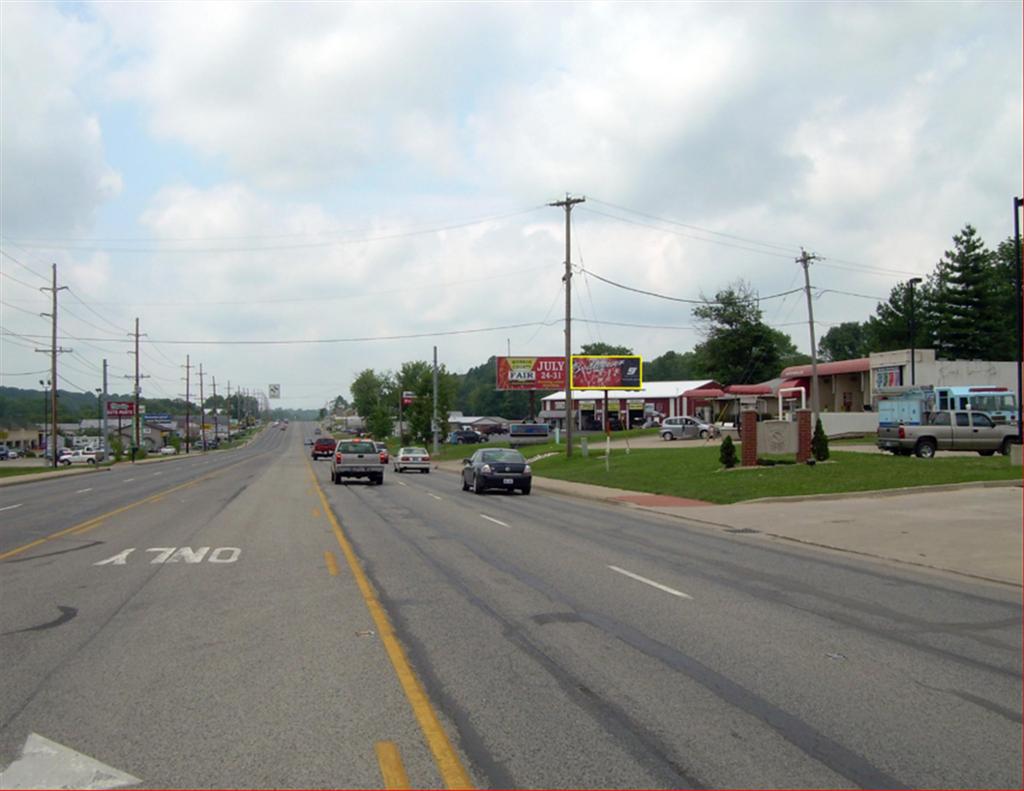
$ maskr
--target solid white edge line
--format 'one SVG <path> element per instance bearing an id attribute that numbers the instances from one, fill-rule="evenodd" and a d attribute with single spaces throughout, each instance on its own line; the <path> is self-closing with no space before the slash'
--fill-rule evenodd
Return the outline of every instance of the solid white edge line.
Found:
<path id="1" fill-rule="evenodd" d="M 22 506 L 24 504 L 14 504 L 16 505 L 12 505 L 4 507 L 0 507 L 0 511 L 3 511 L 15 509 Z"/>
<path id="2" fill-rule="evenodd" d="M 692 596 L 626 570 L 609 564 L 608 568 L 616 572 L 646 584 L 663 591 L 676 596 L 692 600 Z"/>
<path id="3" fill-rule="evenodd" d="M 484 519 L 505 527 L 511 527 L 508 524 L 484 514 L 478 514 Z"/>

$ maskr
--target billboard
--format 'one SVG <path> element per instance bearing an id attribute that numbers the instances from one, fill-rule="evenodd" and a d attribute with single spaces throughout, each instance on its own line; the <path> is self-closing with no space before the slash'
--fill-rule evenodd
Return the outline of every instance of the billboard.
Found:
<path id="1" fill-rule="evenodd" d="M 135 413 L 135 407 L 134 402 L 120 402 L 108 401 L 106 404 L 106 413 L 107 417 L 122 418 L 134 417 Z"/>
<path id="2" fill-rule="evenodd" d="M 642 390 L 642 357 L 635 356 L 572 355 L 572 364 L 571 388 L 575 390 L 604 390 L 608 389 L 627 390 Z"/>
<path id="3" fill-rule="evenodd" d="M 565 357 L 498 357 L 496 367 L 496 390 L 562 390 L 565 386 Z"/>

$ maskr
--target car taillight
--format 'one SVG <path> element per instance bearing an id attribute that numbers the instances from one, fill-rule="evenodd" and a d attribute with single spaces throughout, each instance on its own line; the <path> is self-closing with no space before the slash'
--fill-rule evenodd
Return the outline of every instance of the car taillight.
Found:
<path id="1" fill-rule="evenodd" d="M 379 454 L 379 458 L 381 462 L 382 463 L 386 463 L 388 456 L 387 452 L 382 450 Z"/>
<path id="2" fill-rule="evenodd" d="M 335 456 L 335 461 L 339 463 L 343 460 L 343 454 L 339 453 L 338 452 Z"/>
<path id="3" fill-rule="evenodd" d="M 405 456 L 403 456 L 399 458 L 402 461 L 409 461 L 409 457 Z"/>
<path id="4" fill-rule="evenodd" d="M 898 437 L 901 439 L 905 439 L 906 435 L 905 430 L 903 426 L 898 427 Z"/>
<path id="5" fill-rule="evenodd" d="M 422 461 L 429 462 L 430 460 L 430 459 L 429 455 L 427 455 L 422 457 Z"/>

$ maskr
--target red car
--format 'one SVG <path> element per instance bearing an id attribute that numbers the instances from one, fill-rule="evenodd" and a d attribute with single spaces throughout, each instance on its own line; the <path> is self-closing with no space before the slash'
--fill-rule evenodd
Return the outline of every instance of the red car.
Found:
<path id="1" fill-rule="evenodd" d="M 317 460 L 322 457 L 330 458 L 334 454 L 336 442 L 333 438 L 325 438 L 321 437 L 316 439 L 313 445 L 311 455 L 313 460 Z"/>

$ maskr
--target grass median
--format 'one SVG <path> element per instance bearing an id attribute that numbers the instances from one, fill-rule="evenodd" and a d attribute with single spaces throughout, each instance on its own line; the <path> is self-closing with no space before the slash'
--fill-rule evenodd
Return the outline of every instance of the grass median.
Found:
<path id="1" fill-rule="evenodd" d="M 1011 466 L 1007 457 L 937 457 L 931 460 L 876 454 L 834 451 L 827 463 L 813 465 L 781 464 L 769 467 L 722 469 L 718 446 L 683 449 L 645 449 L 626 454 L 624 450 L 613 450 L 607 472 L 604 454 L 593 453 L 585 458 L 578 453 L 570 460 L 560 455 L 537 460 L 532 466 L 536 475 L 546 477 L 649 493 L 670 495 L 722 504 L 767 497 L 843 493 L 969 482 L 1021 479 L 1021 468 Z"/>

